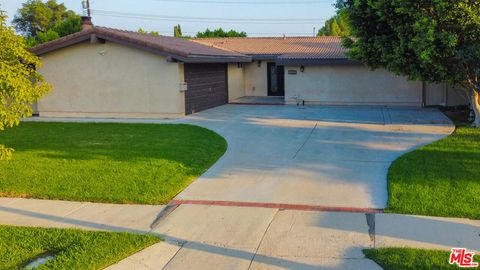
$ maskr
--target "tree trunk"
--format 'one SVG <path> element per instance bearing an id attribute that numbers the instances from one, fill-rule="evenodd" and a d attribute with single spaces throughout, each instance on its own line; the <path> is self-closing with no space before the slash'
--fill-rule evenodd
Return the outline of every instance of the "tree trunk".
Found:
<path id="1" fill-rule="evenodd" d="M 472 87 L 471 94 L 471 104 L 475 115 L 475 119 L 473 123 L 472 122 L 472 126 L 480 128 L 480 103 L 479 96 L 480 98 L 479 91 L 480 89 L 476 89 Z"/>

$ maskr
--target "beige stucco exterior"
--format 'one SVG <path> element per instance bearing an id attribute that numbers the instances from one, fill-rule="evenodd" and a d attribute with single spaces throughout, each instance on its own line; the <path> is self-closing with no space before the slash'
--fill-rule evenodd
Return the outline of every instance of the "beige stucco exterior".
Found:
<path id="1" fill-rule="evenodd" d="M 102 43 L 93 43 L 85 42 L 45 54 L 41 58 L 43 65 L 39 71 L 53 85 L 54 90 L 37 103 L 40 116 L 53 117 L 115 117 L 142 118 L 176 118 L 184 115 L 184 94 L 180 90 L 180 85 L 183 80 L 183 65 L 176 63 L 167 62 L 165 57 L 134 48 L 108 42 Z"/>
<path id="2" fill-rule="evenodd" d="M 168 62 L 165 57 L 142 50 L 106 41 L 102 43 L 94 43 L 86 42 L 50 52 L 41 56 L 43 66 L 38 70 L 54 86 L 54 90 L 38 102 L 36 112 L 45 117 L 97 117 L 120 118 L 177 118 L 185 115 L 184 64 Z M 285 66 L 285 101 L 292 104 L 304 100 L 308 104 L 409 105 L 422 106 L 423 86 L 421 82 L 410 81 L 383 70 L 371 71 L 363 66 L 353 65 L 325 65 L 323 66 L 306 66 L 303 73 L 298 66 Z M 229 102 L 244 96 L 268 96 L 267 61 L 253 62 L 239 65 L 235 63 L 228 64 L 228 90 Z M 457 106 L 466 103 L 458 91 L 443 85 L 426 85 L 425 94 L 427 105 Z M 295 70 L 297 74 L 289 74 L 288 70 Z"/>
<path id="3" fill-rule="evenodd" d="M 425 84 L 425 106 L 445 106 L 450 107 L 466 105 L 469 103 L 468 95 L 466 94 L 469 92 L 461 87 L 452 87 L 445 84 Z"/>
<path id="4" fill-rule="evenodd" d="M 255 61 L 245 65 L 245 96 L 268 96 L 268 89 L 267 68 L 267 62 L 263 61 L 257 62 L 259 61 Z"/>
<path id="5" fill-rule="evenodd" d="M 304 101 L 311 104 L 356 105 L 391 105 L 422 106 L 422 82 L 411 81 L 406 78 L 397 76 L 384 70 L 380 70 L 372 71 L 365 67 L 358 65 L 326 65 L 324 66 L 306 66 L 304 72 L 301 72 L 299 67 L 285 67 L 285 98 L 287 103 L 295 103 L 299 100 L 306 100 Z M 297 74 L 288 74 L 288 70 L 296 70 Z"/>
<path id="6" fill-rule="evenodd" d="M 229 101 L 232 101 L 238 98 L 246 96 L 245 91 L 245 67 L 243 64 L 239 65 L 235 63 L 233 64 L 228 64 L 228 95 Z"/>

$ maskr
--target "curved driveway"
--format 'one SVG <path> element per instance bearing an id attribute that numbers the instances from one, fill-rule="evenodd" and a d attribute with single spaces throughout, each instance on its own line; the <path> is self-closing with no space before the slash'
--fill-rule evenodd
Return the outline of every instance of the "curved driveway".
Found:
<path id="1" fill-rule="evenodd" d="M 379 107 L 275 106 L 224 105 L 188 117 L 180 121 L 205 127 L 215 131 L 225 137 L 229 145 L 227 152 L 214 166 L 176 197 L 177 200 L 197 200 L 293 204 L 321 206 L 365 208 L 385 208 L 387 201 L 387 172 L 391 162 L 406 152 L 444 137 L 453 131 L 454 127 L 447 117 L 435 109 Z"/>

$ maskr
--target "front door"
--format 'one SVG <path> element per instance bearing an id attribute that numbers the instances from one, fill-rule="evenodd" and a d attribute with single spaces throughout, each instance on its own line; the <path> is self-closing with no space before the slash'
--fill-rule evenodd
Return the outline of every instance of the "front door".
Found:
<path id="1" fill-rule="evenodd" d="M 284 67 L 282 66 L 278 66 L 274 63 L 268 63 L 267 67 L 268 69 L 268 96 L 284 96 Z"/>

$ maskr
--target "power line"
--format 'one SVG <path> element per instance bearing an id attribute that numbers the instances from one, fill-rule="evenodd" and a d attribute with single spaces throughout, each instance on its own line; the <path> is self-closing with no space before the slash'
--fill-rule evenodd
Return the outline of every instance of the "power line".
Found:
<path id="1" fill-rule="evenodd" d="M 162 2 L 169 2 L 182 3 L 205 4 L 234 4 L 257 5 L 300 5 L 323 4 L 328 3 L 333 4 L 333 1 L 324 0 L 324 1 L 317 0 L 317 1 L 293 1 L 288 2 L 276 1 L 262 1 L 258 2 L 248 1 L 222 1 L 208 0 L 204 1 L 186 0 L 155 0 L 153 1 Z"/>
<path id="2" fill-rule="evenodd" d="M 284 33 L 276 32 L 247 32 L 247 33 L 249 36 L 254 35 L 270 35 L 279 36 L 283 35 L 296 36 L 311 36 L 311 33 L 303 32 L 282 32 Z M 157 30 L 155 29 L 151 30 L 155 32 L 155 31 L 163 33 L 169 32 L 173 32 L 173 28 L 171 29 L 163 29 Z M 202 32 L 205 30 L 202 30 L 198 31 L 182 31 L 182 33 L 189 34 L 196 34 L 200 32 Z"/>
<path id="3" fill-rule="evenodd" d="M 273 21 L 271 22 L 280 21 L 316 21 L 325 20 L 322 18 L 258 18 L 230 18 L 208 17 L 194 17 L 172 16 L 168 15 L 150 14 L 130 13 L 126 12 L 122 12 L 102 10 L 95 10 L 93 11 L 104 13 L 116 14 L 121 15 L 133 15 L 137 16 L 156 17 L 166 18 L 179 19 L 186 19 L 203 20 L 207 20 L 238 21 Z"/>
<path id="4" fill-rule="evenodd" d="M 251 18 L 252 19 L 240 18 L 225 18 L 203 17 L 189 17 L 175 16 L 152 14 L 145 14 L 133 13 L 121 12 L 102 10 L 97 10 L 92 10 L 95 15 L 102 16 L 129 18 L 169 21 L 198 22 L 225 23 L 259 24 L 311 24 L 323 22 L 327 19 L 323 18 L 275 18 L 267 19 L 263 18 L 259 19 Z"/>

